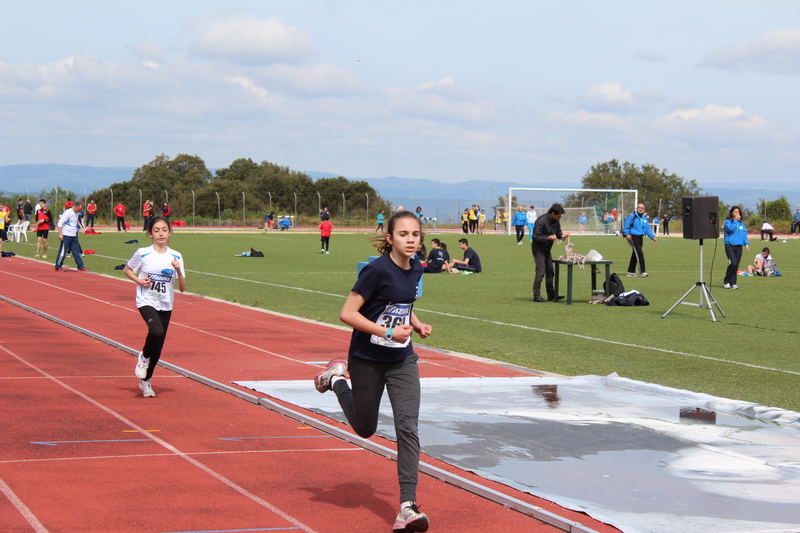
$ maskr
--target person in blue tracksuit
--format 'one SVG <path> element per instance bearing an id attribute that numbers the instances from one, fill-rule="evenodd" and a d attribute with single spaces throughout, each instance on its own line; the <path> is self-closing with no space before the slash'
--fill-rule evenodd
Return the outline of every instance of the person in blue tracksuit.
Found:
<path id="1" fill-rule="evenodd" d="M 524 211 L 524 207 L 520 205 L 517 209 L 513 216 L 512 223 L 515 227 L 516 235 L 517 245 L 522 245 L 522 240 L 524 236 L 525 230 L 527 226 L 527 219 L 526 214 Z"/>
<path id="2" fill-rule="evenodd" d="M 737 274 L 742 255 L 742 246 L 746 247 L 747 251 L 750 251 L 749 240 L 746 227 L 742 221 L 741 211 L 738 206 L 733 206 L 729 212 L 729 216 L 725 219 L 723 228 L 724 234 L 725 251 L 729 261 L 724 280 L 723 288 L 728 289 L 739 289 L 736 284 Z"/>
<path id="3" fill-rule="evenodd" d="M 644 204 L 639 203 L 635 212 L 630 214 L 626 220 L 623 229 L 623 235 L 632 247 L 632 253 L 627 274 L 630 277 L 635 277 L 636 264 L 639 264 L 639 277 L 648 277 L 645 265 L 645 261 L 642 249 L 643 237 L 647 236 L 655 242 L 658 242 L 649 225 L 645 210 Z"/>

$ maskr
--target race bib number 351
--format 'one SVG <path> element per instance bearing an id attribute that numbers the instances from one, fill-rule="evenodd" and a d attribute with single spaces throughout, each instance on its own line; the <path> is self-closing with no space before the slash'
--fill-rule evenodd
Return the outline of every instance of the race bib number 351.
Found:
<path id="1" fill-rule="evenodd" d="M 393 328 L 410 323 L 411 304 L 391 304 L 386 306 L 383 312 L 375 322 L 379 325 L 388 328 Z M 371 335 L 370 342 L 377 345 L 393 348 L 402 348 L 408 346 L 411 339 L 410 337 L 403 343 L 396 342 L 376 335 Z"/>

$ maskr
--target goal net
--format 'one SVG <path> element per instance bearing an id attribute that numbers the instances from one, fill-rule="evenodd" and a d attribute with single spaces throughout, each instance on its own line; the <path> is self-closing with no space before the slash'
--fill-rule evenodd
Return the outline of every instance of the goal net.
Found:
<path id="1" fill-rule="evenodd" d="M 599 235 L 611 235 L 620 233 L 626 216 L 635 210 L 638 199 L 638 191 L 627 189 L 564 189 L 542 188 L 510 188 L 504 203 L 500 208 L 508 232 L 513 233 L 513 216 L 520 206 L 527 212 L 532 205 L 538 216 L 545 214 L 553 203 L 559 203 L 564 207 L 565 213 L 561 220 L 562 231 Z"/>

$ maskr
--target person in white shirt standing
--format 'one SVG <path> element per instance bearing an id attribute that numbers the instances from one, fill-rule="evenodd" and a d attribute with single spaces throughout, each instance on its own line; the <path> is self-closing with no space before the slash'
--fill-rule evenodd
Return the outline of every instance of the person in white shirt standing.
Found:
<path id="1" fill-rule="evenodd" d="M 173 231 L 168 221 L 163 215 L 151 218 L 147 233 L 154 243 L 150 246 L 137 249 L 122 271 L 126 276 L 137 284 L 136 295 L 136 305 L 148 328 L 148 334 L 143 348 L 138 357 L 134 375 L 140 379 L 139 386 L 145 398 L 156 397 L 151 385 L 153 372 L 160 358 L 171 316 L 174 299 L 174 288 L 176 280 L 181 293 L 186 290 L 185 272 L 182 255 L 168 246 L 169 238 Z"/>
<path id="2" fill-rule="evenodd" d="M 67 253 L 71 253 L 80 272 L 88 272 L 81 258 L 82 253 L 78 239 L 79 228 L 79 218 L 78 213 L 82 211 L 83 207 L 83 203 L 77 200 L 74 205 L 64 211 L 60 217 L 57 224 L 57 228 L 59 232 L 60 245 L 55 265 L 55 270 L 59 272 L 64 272 L 63 267 L 64 260 Z"/>
<path id="3" fill-rule="evenodd" d="M 529 205 L 529 209 L 526 213 L 526 220 L 529 233 L 529 238 L 532 243 L 533 240 L 533 230 L 535 223 L 537 219 L 537 213 L 533 205 Z"/>

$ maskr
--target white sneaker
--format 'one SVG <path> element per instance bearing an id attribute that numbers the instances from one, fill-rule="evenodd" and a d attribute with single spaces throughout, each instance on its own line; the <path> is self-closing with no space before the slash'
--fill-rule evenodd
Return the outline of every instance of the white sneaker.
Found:
<path id="1" fill-rule="evenodd" d="M 137 363 L 135 367 L 135 376 L 142 380 L 146 378 L 149 366 L 149 358 L 147 359 L 143 358 L 143 352 L 140 352 L 137 358 Z"/>
<path id="2" fill-rule="evenodd" d="M 140 380 L 139 388 L 143 391 L 143 397 L 147 398 L 151 398 L 156 396 L 156 395 L 151 386 L 151 381 Z"/>
<path id="3" fill-rule="evenodd" d="M 321 249 L 321 253 L 324 254 L 325 253 L 324 249 Z"/>
<path id="4" fill-rule="evenodd" d="M 735 284 L 733 284 L 729 287 L 732 289 L 738 289 L 738 286 Z"/>
<path id="5" fill-rule="evenodd" d="M 424 513 L 420 512 L 419 508 L 414 502 L 407 502 L 402 505 L 400 513 L 397 516 L 393 525 L 393 531 L 398 532 L 426 532 L 429 527 L 429 519 Z"/>
<path id="6" fill-rule="evenodd" d="M 639 274 L 639 277 L 648 277 L 649 274 L 646 272 L 644 272 Z"/>
<path id="7" fill-rule="evenodd" d="M 727 283 L 726 282 L 723 286 L 724 289 L 731 289 L 731 285 Z"/>
<path id="8" fill-rule="evenodd" d="M 637 275 L 636 274 L 632 272 L 628 272 L 627 275 L 627 277 L 637 277 Z"/>
<path id="9" fill-rule="evenodd" d="M 329 251 L 325 251 L 325 254 L 329 254 Z"/>
<path id="10" fill-rule="evenodd" d="M 333 359 L 327 364 L 325 368 L 317 374 L 314 381 L 316 389 L 321 393 L 331 390 L 330 384 L 331 378 L 336 376 L 345 377 L 347 372 L 347 361 L 340 359 Z"/>

